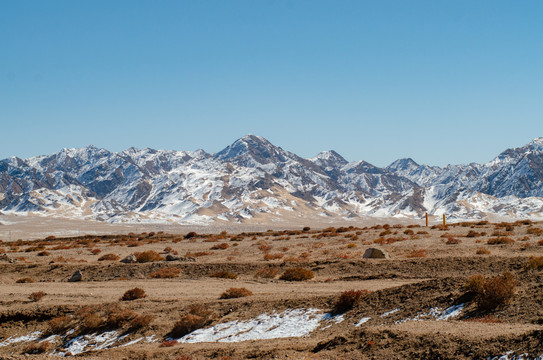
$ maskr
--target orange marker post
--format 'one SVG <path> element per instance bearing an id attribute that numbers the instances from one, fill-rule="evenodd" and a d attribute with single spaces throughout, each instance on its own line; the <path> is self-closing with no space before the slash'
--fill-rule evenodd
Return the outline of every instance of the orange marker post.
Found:
<path id="1" fill-rule="evenodd" d="M 428 227 L 428 213 L 427 212 L 425 213 L 426 227 Z"/>
<path id="2" fill-rule="evenodd" d="M 443 214 L 443 226 L 446 226 L 446 216 L 447 215 Z"/>

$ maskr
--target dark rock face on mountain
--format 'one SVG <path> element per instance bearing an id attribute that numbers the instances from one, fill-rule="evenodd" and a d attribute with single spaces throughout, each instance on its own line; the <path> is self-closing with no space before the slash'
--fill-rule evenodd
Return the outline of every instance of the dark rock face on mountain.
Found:
<path id="1" fill-rule="evenodd" d="M 25 159 L 11 158 L 0 161 L 0 211 L 17 213 L 24 212 L 109 221 L 138 221 L 144 218 L 153 221 L 173 221 L 181 223 L 205 223 L 211 221 L 242 221 L 257 219 L 303 216 L 336 216 L 344 218 L 355 218 L 362 215 L 420 217 L 426 212 L 437 215 L 444 213 L 457 218 L 481 218 L 491 214 L 513 217 L 540 217 L 543 205 L 543 138 L 536 139 L 523 147 L 504 151 L 488 164 L 450 165 L 444 168 L 418 164 L 411 159 L 400 159 L 385 168 L 379 168 L 364 161 L 350 162 L 334 151 L 325 151 L 310 159 L 305 159 L 272 144 L 261 136 L 247 135 L 214 155 L 202 151 L 166 151 L 132 148 L 116 153 L 90 146 L 79 149 L 64 149 L 55 154 Z"/>

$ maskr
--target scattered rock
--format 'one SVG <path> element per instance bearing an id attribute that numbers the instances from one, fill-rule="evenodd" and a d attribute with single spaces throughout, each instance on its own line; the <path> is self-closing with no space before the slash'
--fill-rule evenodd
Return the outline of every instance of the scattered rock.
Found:
<path id="1" fill-rule="evenodd" d="M 132 263 L 136 263 L 137 261 L 136 256 L 134 255 L 129 255 L 127 256 L 121 260 L 120 261 L 120 262 L 128 264 Z"/>
<path id="2" fill-rule="evenodd" d="M 77 282 L 82 280 L 83 276 L 82 272 L 79 270 L 76 270 L 68 281 L 69 282 Z"/>
<path id="3" fill-rule="evenodd" d="M 387 259 L 390 257 L 389 256 L 384 250 L 376 248 L 368 248 L 365 252 L 363 256 L 363 258 L 372 258 L 383 259 Z"/>
<path id="4" fill-rule="evenodd" d="M 179 261 L 191 262 L 195 262 L 196 260 L 196 258 L 192 257 L 181 257 L 180 256 Z"/>
<path id="5" fill-rule="evenodd" d="M 168 254 L 167 256 L 166 254 L 166 261 L 177 261 L 181 258 L 179 256 L 175 256 L 175 255 Z"/>
<path id="6" fill-rule="evenodd" d="M 15 261 L 15 260 L 10 258 L 7 254 L 4 254 L 0 255 L 0 261 L 5 261 L 10 263 L 14 263 Z"/>

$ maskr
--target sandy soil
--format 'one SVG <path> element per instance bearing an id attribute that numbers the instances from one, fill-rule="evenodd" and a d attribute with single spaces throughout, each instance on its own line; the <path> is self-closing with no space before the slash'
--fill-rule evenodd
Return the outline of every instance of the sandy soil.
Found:
<path id="1" fill-rule="evenodd" d="M 27 219 L 20 221 L 2 219 L 9 231 L 37 235 L 32 241 L 4 239 L 0 246 L 0 289 L 0 358 L 59 358 L 51 351 L 61 351 L 68 341 L 79 335 L 114 330 L 126 335 L 123 342 L 140 341 L 130 346 L 87 351 L 79 356 L 91 359 L 242 359 L 253 358 L 276 359 L 466 359 L 495 357 L 511 352 L 533 356 L 543 354 L 543 273 L 539 269 L 526 267 L 531 258 L 543 256 L 543 224 L 524 222 L 506 224 L 472 223 L 425 227 L 412 223 L 350 227 L 301 231 L 302 226 L 281 231 L 228 230 L 222 233 L 193 228 L 170 232 L 162 229 L 119 228 L 104 236 L 104 227 L 86 223 L 83 236 L 59 237 L 63 223 L 52 224 L 48 233 L 43 223 L 32 226 Z M 210 342 L 164 345 L 177 321 L 190 312 L 196 304 L 207 310 L 205 328 L 235 320 L 251 320 L 262 314 L 278 313 L 286 310 L 315 308 L 341 318 L 337 321 L 324 322 L 306 336 L 230 343 Z M 464 288 L 468 277 L 479 274 L 489 278 L 507 272 L 511 272 L 517 283 L 511 302 L 490 310 L 479 309 L 474 294 Z M 70 318 L 70 326 L 61 335 L 71 328 L 77 331 L 54 343 L 41 354 L 25 355 L 44 338 L 7 344 L 11 339 L 37 331 L 51 332 L 50 322 L 61 317 Z M 108 322 L 91 329 L 87 323 L 90 312 L 107 321 L 124 309 L 143 315 L 152 315 L 153 321 L 138 329 Z M 181 260 L 125 264 L 115 260 L 98 260 L 111 253 L 120 257 L 152 250 L 163 257 L 176 254 Z M 352 289 L 367 291 L 360 302 L 341 314 L 333 309 L 341 292 Z M 313 272 L 314 277 L 306 281 L 286 281 L 279 278 L 288 268 L 302 267 Z M 247 288 L 254 295 L 233 299 L 219 299 L 228 288 Z M 136 287 L 144 289 L 146 297 L 131 301 L 118 300 L 126 291 Z M 380 248 L 388 254 L 387 259 L 364 259 L 363 255 L 370 246 Z M 171 268 L 179 269 L 174 278 L 152 278 L 153 274 Z M 456 305 L 460 309 L 457 315 L 443 320 L 437 318 Z M 236 274 L 236 279 L 211 277 L 219 271 Z M 67 282 L 76 270 L 82 271 L 82 281 Z M 41 291 L 45 293 L 42 299 L 33 302 L 28 296 Z M 263 270 L 275 272 L 271 278 L 258 277 Z M 140 340 L 154 335 L 155 342 Z M 367 322 L 354 326 L 367 317 Z"/>

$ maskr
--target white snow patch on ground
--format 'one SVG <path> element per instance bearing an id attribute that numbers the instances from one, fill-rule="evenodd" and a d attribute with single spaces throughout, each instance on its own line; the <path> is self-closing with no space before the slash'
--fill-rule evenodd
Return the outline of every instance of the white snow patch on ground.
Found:
<path id="1" fill-rule="evenodd" d="M 429 320 L 433 319 L 438 320 L 447 320 L 455 317 L 459 315 L 464 307 L 464 303 L 458 305 L 452 306 L 442 311 L 440 307 L 435 307 L 431 309 L 425 313 L 420 313 L 416 315 L 416 316 L 412 318 L 408 318 L 396 321 L 395 324 L 400 324 L 409 321 L 414 321 Z"/>
<path id="2" fill-rule="evenodd" d="M 371 319 L 370 317 L 365 317 L 361 318 L 359 322 L 358 322 L 353 326 L 358 327 L 365 323 Z"/>
<path id="3" fill-rule="evenodd" d="M 4 347 L 13 344 L 23 342 L 28 342 L 37 340 L 40 336 L 41 334 L 40 330 L 26 335 L 15 337 L 10 337 L 1 342 L 0 343 L 0 347 Z"/>
<path id="4" fill-rule="evenodd" d="M 509 351 L 504 355 L 493 357 L 489 356 L 486 360 L 543 360 L 543 354 L 540 355 L 535 357 L 529 357 L 529 355 L 525 353 L 526 354 L 515 355 L 513 351 Z"/>
<path id="5" fill-rule="evenodd" d="M 401 309 L 397 308 L 395 309 L 394 309 L 390 311 L 386 312 L 379 316 L 382 318 L 382 317 L 386 317 L 390 315 L 399 311 Z"/>
<path id="6" fill-rule="evenodd" d="M 240 321 L 236 320 L 216 325 L 210 328 L 197 330 L 177 340 L 178 342 L 183 343 L 214 342 L 239 342 L 243 341 L 305 336 L 314 330 L 319 327 L 320 323 L 324 321 L 338 323 L 342 322 L 344 319 L 343 315 L 337 316 L 333 316 L 328 313 L 322 315 L 321 310 L 313 308 L 306 309 L 300 308 L 286 310 L 280 313 L 262 314 L 253 319 Z"/>

